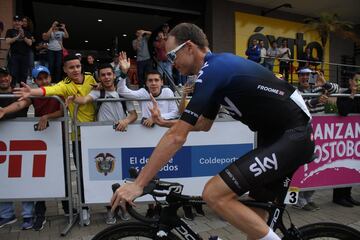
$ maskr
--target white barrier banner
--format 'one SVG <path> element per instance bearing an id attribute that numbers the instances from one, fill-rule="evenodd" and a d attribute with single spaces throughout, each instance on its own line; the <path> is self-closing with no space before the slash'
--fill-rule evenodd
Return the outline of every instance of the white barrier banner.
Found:
<path id="1" fill-rule="evenodd" d="M 133 167 L 140 169 L 145 165 L 154 148 L 167 129 L 156 126 L 150 129 L 138 124 L 128 125 L 128 132 L 115 132 L 111 125 L 103 126 L 81 126 L 81 138 L 84 190 L 85 203 L 108 203 L 112 194 L 111 185 L 116 182 L 122 184 L 122 179 L 129 178 L 128 168 Z M 252 149 L 253 149 L 254 135 L 246 126 L 238 122 L 231 121 L 229 122 L 214 122 L 212 129 L 208 132 L 193 132 L 189 134 L 186 144 L 177 153 L 161 170 L 157 176 L 164 180 L 178 182 L 184 185 L 184 194 L 200 195 L 205 184 L 210 177 L 215 175 L 231 163 Z M 140 200 L 151 200 L 145 197 Z"/>
<path id="2" fill-rule="evenodd" d="M 28 121 L 24 122 L 16 121 L 0 121 L 0 128 L 0 200 L 10 199 L 33 198 L 52 198 L 65 197 L 65 184 L 64 171 L 63 148 L 61 122 L 51 122 L 48 128 L 43 131 L 34 131 L 34 124 L 38 123 Z"/>

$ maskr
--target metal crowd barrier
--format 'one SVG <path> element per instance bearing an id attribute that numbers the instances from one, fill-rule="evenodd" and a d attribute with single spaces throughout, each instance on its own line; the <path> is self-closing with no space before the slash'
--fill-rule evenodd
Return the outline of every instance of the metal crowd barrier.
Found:
<path id="1" fill-rule="evenodd" d="M 53 122 L 58 121 L 62 122 L 64 130 L 60 133 L 65 144 L 64 146 L 65 150 L 64 154 L 65 154 L 63 162 L 65 163 L 65 182 L 64 184 L 66 189 L 65 190 L 66 197 L 62 198 L 45 198 L 38 199 L 40 198 L 4 199 L 0 199 L 0 202 L 26 201 L 33 201 L 56 200 L 63 200 L 68 201 L 69 211 L 68 224 L 66 225 L 61 233 L 61 236 L 65 236 L 70 230 L 72 226 L 76 223 L 78 215 L 74 216 L 73 209 L 73 200 L 72 183 L 71 174 L 70 159 L 69 148 L 70 150 L 69 141 L 69 117 L 65 104 L 60 97 L 56 96 L 51 97 L 30 97 L 33 98 L 51 98 L 55 99 L 60 103 L 64 110 L 64 116 L 57 119 L 53 119 L 49 120 L 50 124 Z M 36 122 L 37 124 L 39 118 L 35 117 L 20 117 L 22 118 L 9 119 L 10 121 L 15 122 Z M 11 94 L 1 94 L 0 98 L 19 98 Z M 56 185 L 51 187 L 56 188 Z M 58 148 L 58 146 L 55 147 Z"/>
<path id="2" fill-rule="evenodd" d="M 71 180 L 70 157 L 70 150 L 69 131 L 69 116 L 67 111 L 64 111 L 64 117 L 58 119 L 55 121 L 60 121 L 64 123 L 65 136 L 62 137 L 65 139 L 65 161 L 66 177 L 67 181 L 66 186 L 68 195 L 64 198 L 54 198 L 57 200 L 65 200 L 69 202 L 69 210 L 70 214 L 68 223 L 60 235 L 66 235 L 71 228 L 75 223 L 77 219 L 77 214 L 75 217 L 73 214 L 73 197 Z M 101 122 L 85 123 L 81 123 L 76 120 L 77 118 L 78 105 L 76 105 L 74 115 L 73 123 L 75 134 L 75 153 L 76 155 L 74 156 L 77 163 L 77 183 L 79 196 L 78 211 L 80 214 L 80 224 L 83 225 L 83 218 L 81 213 L 82 207 L 88 205 L 83 203 L 83 191 L 81 181 L 81 163 L 79 148 L 78 128 L 81 126 L 87 126 L 92 125 L 96 126 L 105 125 L 111 125 L 111 122 Z M 149 99 L 128 99 L 123 98 L 119 99 L 99 99 L 98 102 L 107 102 L 130 101 L 149 101 Z M 37 121 L 38 118 L 17 118 L 10 121 L 21 121 L 19 122 Z M 3 201 L 17 201 L 32 200 L 30 201 L 39 200 L 43 200 L 45 199 L 28 198 L 23 198 L 21 199 L 12 199 L 0 200 Z M 329 96 L 336 97 L 349 97 L 350 94 L 340 94 L 332 94 Z M 64 102 L 59 97 L 55 96 L 51 98 L 57 99 L 61 104 L 64 109 L 66 109 Z M 180 100 L 179 96 L 174 98 L 166 98 L 158 99 L 158 101 L 167 100 Z M 303 94 L 304 97 L 314 97 L 319 96 L 322 94 Z M 9 94 L 10 95 L 0 95 L 0 98 L 17 98 L 13 95 Z M 360 97 L 360 94 L 356 94 L 355 97 Z M 256 134 L 254 144 L 256 145 Z"/>

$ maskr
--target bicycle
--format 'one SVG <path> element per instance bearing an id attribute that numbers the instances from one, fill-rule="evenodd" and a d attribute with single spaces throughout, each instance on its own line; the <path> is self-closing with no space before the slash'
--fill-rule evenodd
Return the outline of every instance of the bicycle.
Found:
<path id="1" fill-rule="evenodd" d="M 151 181 L 147 187 L 145 187 L 143 195 L 150 194 L 153 196 L 157 203 L 162 205 L 162 209 L 159 218 L 147 218 L 138 213 L 129 203 L 126 207 L 129 214 L 140 222 L 132 222 L 122 223 L 107 228 L 98 233 L 92 240 L 115 240 L 128 238 L 143 239 L 151 239 L 178 240 L 182 239 L 189 240 L 202 240 L 201 236 L 192 230 L 190 226 L 181 218 L 177 214 L 178 209 L 183 206 L 206 204 L 200 196 L 190 196 L 182 194 L 183 185 L 173 182 L 167 182 L 156 179 Z M 327 222 L 315 223 L 307 225 L 297 228 L 292 222 L 290 216 L 286 210 L 284 201 L 289 187 L 290 178 L 286 178 L 281 192 L 274 202 L 261 202 L 253 200 L 238 200 L 250 207 L 260 208 L 265 210 L 269 213 L 268 224 L 274 231 L 278 228 L 283 236 L 282 240 L 312 240 L 316 239 L 351 240 L 355 240 L 360 239 L 360 232 L 350 227 L 340 224 Z M 283 212 L 286 212 L 290 221 L 290 227 L 286 228 L 283 219 Z M 165 202 L 157 201 L 157 197 L 166 197 Z M 112 187 L 114 192 L 120 185 L 115 183 Z M 211 240 L 218 239 L 217 237 L 210 237 Z"/>

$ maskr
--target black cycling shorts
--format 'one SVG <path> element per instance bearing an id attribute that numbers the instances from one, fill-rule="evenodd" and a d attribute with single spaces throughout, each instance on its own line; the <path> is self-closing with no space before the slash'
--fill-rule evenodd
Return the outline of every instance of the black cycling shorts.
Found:
<path id="1" fill-rule="evenodd" d="M 258 147 L 240 158 L 220 172 L 220 176 L 231 189 L 240 196 L 249 191 L 249 196 L 259 201 L 273 201 L 283 188 L 283 182 L 286 177 L 291 177 L 298 167 L 310 161 L 313 155 L 315 146 L 312 135 L 312 128 L 310 123 L 306 125 L 282 131 L 274 131 L 267 133 L 258 133 Z"/>

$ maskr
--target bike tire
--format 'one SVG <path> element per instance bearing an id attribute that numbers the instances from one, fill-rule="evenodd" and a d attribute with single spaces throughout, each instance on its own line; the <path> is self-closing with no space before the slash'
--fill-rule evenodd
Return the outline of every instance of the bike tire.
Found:
<path id="1" fill-rule="evenodd" d="M 137 222 L 126 222 L 128 223 L 123 223 L 109 227 L 103 230 L 94 236 L 91 240 L 109 240 L 130 239 L 128 240 L 138 239 L 142 240 L 147 239 L 155 239 L 158 231 L 158 228 L 149 224 Z M 160 238 L 166 240 L 181 240 L 178 236 L 170 232 L 169 232 L 167 236 Z"/>
<path id="2" fill-rule="evenodd" d="M 300 235 L 302 240 L 328 240 L 326 239 L 333 240 L 355 240 L 360 239 L 360 232 L 350 227 L 341 224 L 325 222 L 326 223 L 316 223 L 303 226 L 299 228 Z"/>

